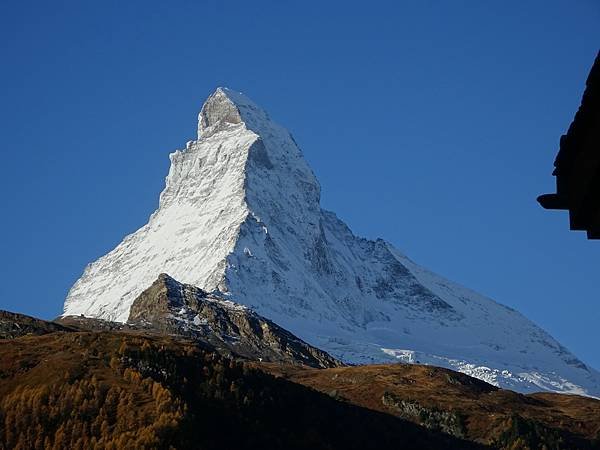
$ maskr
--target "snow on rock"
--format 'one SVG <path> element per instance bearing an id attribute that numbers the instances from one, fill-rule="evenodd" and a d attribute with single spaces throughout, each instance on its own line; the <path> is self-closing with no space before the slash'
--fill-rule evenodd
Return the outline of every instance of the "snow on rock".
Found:
<path id="1" fill-rule="evenodd" d="M 289 131 L 271 121 L 267 113 L 242 94 L 220 87 L 207 99 L 198 117 L 198 139 L 170 155 L 171 165 L 158 208 L 146 225 L 127 237 L 114 250 L 88 266 L 67 297 L 63 314 L 87 316 L 125 322 L 134 299 L 164 271 L 178 280 L 212 292 L 216 290 L 281 325 L 304 340 L 348 362 L 363 363 L 392 361 L 419 362 L 448 367 L 477 377 L 496 385 L 521 391 L 546 390 L 600 396 L 600 374 L 583 363 L 540 328 L 515 311 L 421 268 L 384 240 L 371 241 L 356 236 L 336 215 L 320 208 L 320 186 Z"/>

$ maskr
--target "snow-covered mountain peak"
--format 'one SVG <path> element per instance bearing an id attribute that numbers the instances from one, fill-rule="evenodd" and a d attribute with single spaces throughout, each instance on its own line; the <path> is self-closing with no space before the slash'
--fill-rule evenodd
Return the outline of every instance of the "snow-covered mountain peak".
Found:
<path id="1" fill-rule="evenodd" d="M 267 113 L 244 95 L 219 87 L 206 101 L 199 115 L 198 139 L 170 155 L 171 165 L 158 207 L 146 225 L 124 239 L 116 248 L 87 267 L 66 298 L 64 314 L 87 316 L 126 322 L 133 300 L 165 271 L 177 280 L 210 292 L 217 290 L 280 325 L 311 344 L 349 362 L 362 363 L 394 360 L 424 362 L 453 368 L 501 386 L 523 391 L 544 389 L 600 396 L 600 377 L 544 331 L 518 313 L 419 267 L 387 242 L 359 238 L 334 214 L 320 209 L 320 185 L 290 133 L 270 119 Z"/>

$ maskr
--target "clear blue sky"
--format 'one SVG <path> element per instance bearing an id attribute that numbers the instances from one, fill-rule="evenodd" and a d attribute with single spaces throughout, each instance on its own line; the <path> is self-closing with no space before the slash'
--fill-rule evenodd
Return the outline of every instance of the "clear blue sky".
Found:
<path id="1" fill-rule="evenodd" d="M 0 8 L 0 118 L 2 154 L 0 244 L 0 307 L 46 318 L 58 316 L 70 285 L 79 277 L 85 265 L 113 248 L 127 234 L 144 224 L 156 205 L 169 165 L 168 154 L 195 136 L 197 113 L 205 97 L 221 84 L 246 93 L 292 131 L 322 183 L 323 206 L 336 211 L 359 235 L 386 238 L 420 264 L 521 311 L 550 332 L 585 361 L 600 369 L 600 287 L 598 271 L 600 244 L 569 230 L 566 213 L 543 211 L 534 200 L 538 194 L 553 191 L 552 164 L 561 134 L 566 130 L 578 106 L 588 71 L 600 45 L 600 4 L 597 0 L 479 1 L 412 1 L 384 2 L 161 2 L 143 1 L 3 2 Z"/>

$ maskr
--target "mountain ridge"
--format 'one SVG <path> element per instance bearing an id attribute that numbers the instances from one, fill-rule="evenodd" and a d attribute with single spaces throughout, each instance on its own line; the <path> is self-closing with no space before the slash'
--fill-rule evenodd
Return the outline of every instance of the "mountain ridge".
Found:
<path id="1" fill-rule="evenodd" d="M 198 342 L 205 342 L 226 356 L 234 356 L 255 360 L 297 364 L 318 368 L 338 367 L 343 364 L 323 351 L 311 346 L 276 324 L 257 314 L 247 307 L 233 302 L 215 294 L 209 294 L 194 286 L 182 284 L 166 274 L 160 274 L 157 280 L 148 288 L 141 293 L 132 304 L 127 324 L 136 328 L 154 330 L 163 334 L 184 336 Z"/>
<path id="2" fill-rule="evenodd" d="M 194 286 L 182 283 L 163 273 L 133 301 L 127 322 L 115 322 L 81 316 L 62 316 L 53 322 L 46 322 L 17 314 L 0 312 L 0 337 L 8 338 L 26 333 L 3 333 L 4 328 L 21 330 L 25 326 L 20 326 L 18 322 L 28 323 L 33 320 L 36 325 L 35 334 L 46 334 L 52 331 L 92 331 L 131 332 L 169 336 L 190 341 L 203 348 L 229 358 L 269 362 L 320 368 L 338 367 L 345 365 L 323 351 L 305 342 L 293 334 L 241 304 L 235 303 L 216 292 L 208 293 Z M 3 314 L 15 319 L 4 324 Z"/>

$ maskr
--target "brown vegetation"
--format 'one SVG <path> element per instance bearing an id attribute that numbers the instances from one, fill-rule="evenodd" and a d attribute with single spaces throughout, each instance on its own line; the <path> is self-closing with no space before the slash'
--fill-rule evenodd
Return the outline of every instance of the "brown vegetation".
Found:
<path id="1" fill-rule="evenodd" d="M 114 338 L 102 343 L 104 336 L 73 334 L 53 334 L 40 338 L 25 338 L 2 343 L 0 355 L 0 416 L 3 428 L 0 432 L 2 448 L 31 449 L 155 448 L 175 432 L 184 412 L 184 404 L 172 396 L 169 390 L 151 378 L 142 376 L 137 370 L 122 366 L 120 359 L 127 351 L 125 336 L 116 352 L 105 354 L 100 353 L 99 343 L 117 345 L 118 340 Z"/>
<path id="2" fill-rule="evenodd" d="M 477 446 L 441 433 L 431 431 L 392 416 L 341 402 L 329 396 L 250 367 L 247 363 L 231 360 L 186 341 L 165 337 L 117 332 L 61 332 L 38 336 L 32 336 L 0 341 L 0 449 L 70 449 L 271 448 L 477 448 Z"/>
<path id="3" fill-rule="evenodd" d="M 0 323 L 6 332 L 0 343 L 0 449 L 67 449 L 308 448 L 433 448 L 586 449 L 600 448 L 600 401 L 577 396 L 545 393 L 526 395 L 500 389 L 466 375 L 437 367 L 399 364 L 313 369 L 292 364 L 256 362 L 229 358 L 203 342 L 127 328 L 116 328 L 81 320 L 62 326 L 7 312 Z"/>
<path id="4" fill-rule="evenodd" d="M 28 335 L 40 335 L 60 331 L 69 331 L 70 327 L 59 324 L 53 322 L 49 322 L 25 315 L 6 311 L 0 310 L 0 339 L 10 339 Z"/>
<path id="5" fill-rule="evenodd" d="M 398 364 L 362 366 L 316 370 L 261 364 L 263 368 L 274 374 L 334 396 L 338 399 L 374 410 L 394 415 L 424 426 L 481 443 L 507 449 L 573 449 L 600 448 L 600 401 L 575 395 L 544 393 L 525 395 L 500 389 L 465 375 L 449 370 L 430 366 Z"/>

